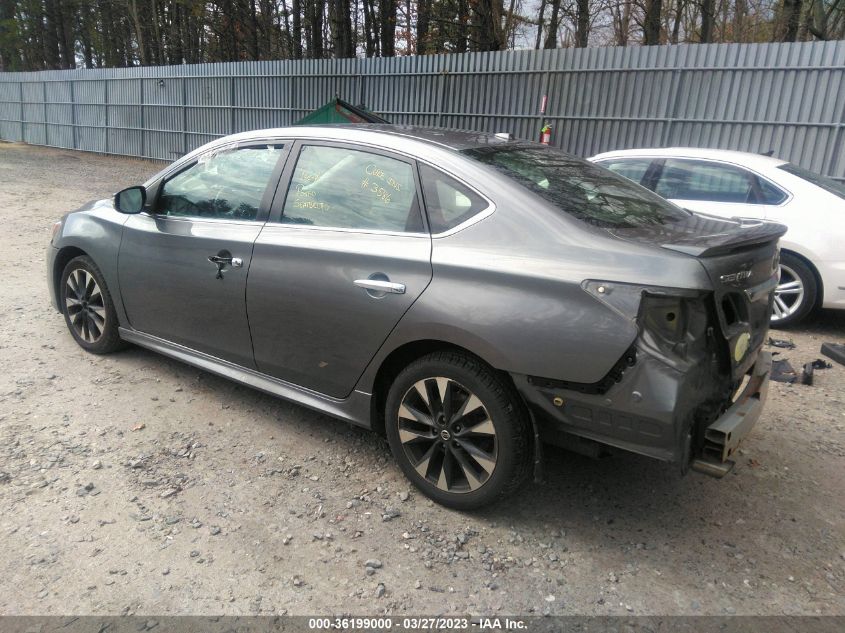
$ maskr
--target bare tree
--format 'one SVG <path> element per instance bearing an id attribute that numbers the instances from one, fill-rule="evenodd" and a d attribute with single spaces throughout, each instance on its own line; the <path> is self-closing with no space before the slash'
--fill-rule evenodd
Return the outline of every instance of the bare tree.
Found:
<path id="1" fill-rule="evenodd" d="M 671 34 L 669 36 L 669 42 L 676 45 L 679 41 L 680 29 L 683 19 L 683 14 L 687 4 L 687 0 L 675 0 L 673 10 Z"/>
<path id="2" fill-rule="evenodd" d="M 538 14 L 536 38 L 535 49 L 540 49 L 542 40 L 544 23 L 545 17 L 545 11 L 547 4 L 546 0 L 540 0 L 540 5 Z"/>
<path id="3" fill-rule="evenodd" d="M 560 27 L 560 14 L 561 0 L 551 0 L 552 12 L 550 17 L 549 24 L 544 45 L 544 49 L 552 49 L 556 48 L 558 31 Z"/>
<path id="4" fill-rule="evenodd" d="M 708 43 L 713 42 L 714 10 L 715 0 L 700 0 L 699 4 L 701 13 L 700 43 Z"/>
<path id="5" fill-rule="evenodd" d="M 645 0 L 644 16 L 643 23 L 643 45 L 657 45 L 661 43 L 661 22 L 662 0 Z"/>
<path id="6" fill-rule="evenodd" d="M 540 0 L 531 4 L 518 0 L 0 0 L 0 69 L 9 70 L 168 64 L 264 59 L 342 57 L 501 50 L 532 45 L 536 48 L 641 43 L 801 41 L 845 39 L 845 0 Z"/>
<path id="7" fill-rule="evenodd" d="M 432 0 L 418 0 L 417 5 L 416 43 L 416 54 L 423 55 L 428 51 L 428 35 L 431 13 Z"/>
<path id="8" fill-rule="evenodd" d="M 20 70 L 24 68 L 20 45 L 21 40 L 20 27 L 16 19 L 16 4 L 11 2 L 0 2 L 0 70 L 5 72 Z"/>
<path id="9" fill-rule="evenodd" d="M 331 27 L 331 34 L 333 51 L 335 57 L 342 58 L 354 57 L 355 52 L 353 47 L 352 26 L 351 9 L 349 0 L 329 0 L 329 12 Z"/>
<path id="10" fill-rule="evenodd" d="M 381 55 L 384 57 L 392 57 L 395 53 L 395 34 L 397 7 L 396 4 L 397 0 L 379 0 L 379 16 L 381 43 Z"/>
<path id="11" fill-rule="evenodd" d="M 796 41 L 798 33 L 802 8 L 802 0 L 783 0 L 782 9 L 782 14 L 780 17 L 779 40 L 787 42 Z"/>
<path id="12" fill-rule="evenodd" d="M 841 39 L 845 38 L 845 0 L 808 0 L 811 4 L 808 14 L 808 31 L 815 37 L 820 40 Z"/>
<path id="13" fill-rule="evenodd" d="M 611 3 L 609 10 L 611 15 L 613 30 L 613 43 L 618 46 L 627 46 L 630 36 L 632 17 L 632 0 L 620 0 L 619 2 Z"/>

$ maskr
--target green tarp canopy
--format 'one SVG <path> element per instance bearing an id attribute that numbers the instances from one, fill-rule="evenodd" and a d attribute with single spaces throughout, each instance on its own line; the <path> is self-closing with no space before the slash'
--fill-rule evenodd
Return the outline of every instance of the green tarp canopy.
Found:
<path id="1" fill-rule="evenodd" d="M 335 98 L 322 107 L 307 115 L 295 123 L 295 125 L 309 125 L 339 123 L 390 123 L 362 106 L 354 106 L 339 98 Z"/>

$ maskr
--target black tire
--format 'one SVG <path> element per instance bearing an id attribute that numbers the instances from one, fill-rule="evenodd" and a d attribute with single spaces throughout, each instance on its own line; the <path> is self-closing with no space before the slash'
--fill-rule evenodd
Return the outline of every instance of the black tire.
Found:
<path id="1" fill-rule="evenodd" d="M 68 328 L 76 342 L 86 351 L 97 354 L 106 354 L 119 350 L 125 346 L 118 333 L 118 321 L 113 302 L 103 276 L 101 272 L 92 259 L 86 256 L 78 256 L 68 262 L 63 271 L 60 280 L 60 306 Z"/>
<path id="2" fill-rule="evenodd" d="M 772 328 L 786 328 L 798 323 L 814 311 L 817 302 L 818 292 L 818 286 L 816 276 L 804 260 L 789 253 L 782 253 L 780 258 L 781 266 L 781 279 L 775 293 L 775 305 L 770 323 Z M 794 281 L 800 283 L 800 294 L 791 292 L 795 289 L 786 287 Z"/>
<path id="3" fill-rule="evenodd" d="M 527 479 L 531 471 L 532 459 L 531 423 L 524 405 L 513 387 L 490 367 L 473 356 L 454 351 L 443 351 L 430 354 L 413 362 L 398 375 L 391 386 L 386 403 L 386 434 L 393 454 L 408 479 L 423 493 L 441 505 L 460 510 L 471 510 L 494 503 L 515 492 Z M 449 402 L 439 407 L 441 413 L 434 413 L 441 399 Z M 494 455 L 492 467 L 487 459 Z M 428 420 L 421 423 L 417 415 Z M 406 416 L 400 416 L 400 405 Z"/>

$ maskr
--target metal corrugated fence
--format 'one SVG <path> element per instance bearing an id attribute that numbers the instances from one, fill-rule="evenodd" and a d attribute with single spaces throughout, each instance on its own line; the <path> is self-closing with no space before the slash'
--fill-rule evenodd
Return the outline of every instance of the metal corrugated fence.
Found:
<path id="1" fill-rule="evenodd" d="M 216 137 L 243 130 L 287 126 L 337 95 L 355 104 L 362 103 L 394 122 L 512 133 L 519 138 L 537 139 L 544 120 L 553 126 L 552 144 L 583 157 L 611 149 L 684 145 L 773 153 L 814 171 L 845 180 L 845 41 L 778 44 L 736 44 L 549 50 L 365 59 L 247 62 L 117 69 L 74 70 L 0 74 L 0 139 L 113 154 L 171 160 Z M 545 115 L 540 113 L 544 95 L 548 98 Z"/>

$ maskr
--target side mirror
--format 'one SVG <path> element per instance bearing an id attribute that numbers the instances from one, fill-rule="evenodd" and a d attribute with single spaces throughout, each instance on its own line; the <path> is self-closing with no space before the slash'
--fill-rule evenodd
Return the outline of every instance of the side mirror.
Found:
<path id="1" fill-rule="evenodd" d="M 114 195 L 114 205 L 115 209 L 124 214 L 138 214 L 143 210 L 146 200 L 146 189 L 142 186 L 134 186 L 125 189 L 119 192 Z"/>

